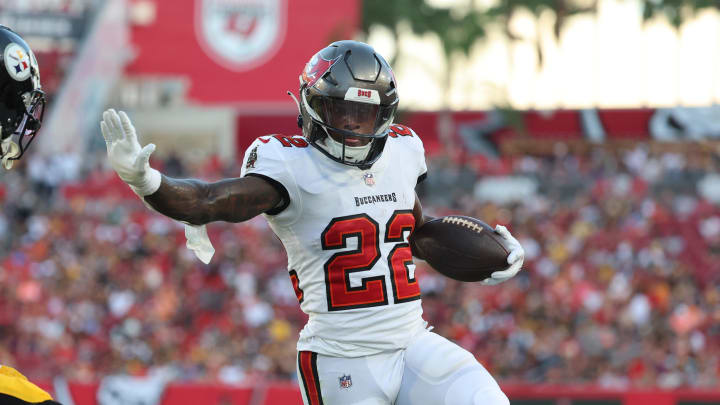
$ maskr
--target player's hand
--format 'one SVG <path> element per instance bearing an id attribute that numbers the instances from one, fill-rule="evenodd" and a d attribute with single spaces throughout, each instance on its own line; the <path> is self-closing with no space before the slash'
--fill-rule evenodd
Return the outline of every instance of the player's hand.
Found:
<path id="1" fill-rule="evenodd" d="M 155 145 L 151 143 L 143 147 L 139 144 L 135 129 L 127 115 L 122 110 L 119 114 L 113 109 L 108 109 L 103 114 L 103 118 L 100 124 L 102 133 L 106 142 L 108 157 L 112 167 L 123 181 L 127 183 L 138 195 L 143 196 L 154 193 L 160 187 L 161 177 L 159 172 L 149 166 L 149 158 L 155 149 Z"/>
<path id="2" fill-rule="evenodd" d="M 494 231 L 505 239 L 510 250 L 507 260 L 509 267 L 505 270 L 493 272 L 490 277 L 482 281 L 483 284 L 488 285 L 496 285 L 508 280 L 516 275 L 521 269 L 524 259 L 525 252 L 517 239 L 512 236 L 505 226 L 497 225 Z"/>

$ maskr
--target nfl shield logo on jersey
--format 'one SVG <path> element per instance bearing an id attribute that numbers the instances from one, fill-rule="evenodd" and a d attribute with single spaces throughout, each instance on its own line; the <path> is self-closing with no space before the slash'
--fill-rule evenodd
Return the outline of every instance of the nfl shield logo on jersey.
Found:
<path id="1" fill-rule="evenodd" d="M 375 184 L 374 178 L 372 173 L 367 173 L 363 175 L 363 178 L 366 185 L 370 186 L 374 186 Z"/>
<path id="2" fill-rule="evenodd" d="M 347 389 L 351 387 L 352 386 L 352 382 L 351 375 L 344 375 L 340 377 L 339 378 L 339 382 L 340 388 Z"/>
<path id="3" fill-rule="evenodd" d="M 287 0 L 196 0 L 195 18 L 196 22 L 196 33 L 202 48 L 212 59 L 228 69 L 236 71 L 241 71 L 251 69 L 265 62 L 280 48 L 285 36 L 287 8 Z"/>

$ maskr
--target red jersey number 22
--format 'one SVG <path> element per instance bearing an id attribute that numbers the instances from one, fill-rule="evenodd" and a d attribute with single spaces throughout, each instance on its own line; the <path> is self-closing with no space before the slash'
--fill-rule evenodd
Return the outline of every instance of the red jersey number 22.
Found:
<path id="1" fill-rule="evenodd" d="M 354 250 L 339 252 L 333 255 L 324 265 L 328 310 L 333 311 L 387 305 L 388 301 L 385 276 L 381 275 L 362 278 L 361 285 L 353 287 L 350 283 L 350 274 L 357 272 L 369 271 L 381 259 L 379 227 L 377 222 L 366 214 L 334 218 L 321 234 L 322 249 L 326 250 L 347 249 L 347 239 L 357 238 L 357 246 Z M 395 304 L 420 299 L 420 290 L 416 279 L 410 277 L 409 266 L 412 262 L 412 255 L 409 245 L 402 236 L 405 231 L 413 232 L 415 220 L 411 210 L 399 210 L 394 212 L 386 225 L 386 231 L 382 238 L 385 243 L 395 243 L 386 260 L 390 269 L 393 296 Z"/>

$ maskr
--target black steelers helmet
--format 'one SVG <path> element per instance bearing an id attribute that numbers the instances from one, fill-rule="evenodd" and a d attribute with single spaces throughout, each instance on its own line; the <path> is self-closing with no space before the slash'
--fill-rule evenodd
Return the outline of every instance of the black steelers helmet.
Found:
<path id="1" fill-rule="evenodd" d="M 379 159 L 386 143 L 389 126 L 392 124 L 399 100 L 394 75 L 386 60 L 370 46 L 360 42 L 347 40 L 335 42 L 316 53 L 306 65 L 300 77 L 300 94 L 298 123 L 302 128 L 308 142 L 330 158 L 341 163 L 366 169 Z M 369 142 L 363 145 L 359 143 L 357 138 L 370 138 Z M 354 137 L 359 146 L 351 146 L 348 142 L 353 142 L 347 137 Z"/>
<path id="2" fill-rule="evenodd" d="M 41 125 L 45 104 L 45 95 L 41 88 L 38 64 L 34 54 L 26 42 L 16 33 L 7 27 L 0 25 L 0 156 L 4 165 L 8 168 L 11 160 L 16 160 L 21 158 L 34 138 Z"/>

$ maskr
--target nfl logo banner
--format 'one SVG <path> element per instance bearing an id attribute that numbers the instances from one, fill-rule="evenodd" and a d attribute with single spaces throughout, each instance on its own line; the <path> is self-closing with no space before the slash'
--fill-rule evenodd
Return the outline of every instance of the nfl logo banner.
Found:
<path id="1" fill-rule="evenodd" d="M 287 13 L 287 0 L 196 0 L 196 33 L 199 42 L 205 53 L 219 64 L 230 70 L 237 71 L 249 70 L 267 61 L 278 51 L 285 37 Z"/>
<path id="2" fill-rule="evenodd" d="M 155 15 L 151 22 L 145 25 L 133 24 L 129 28 L 134 55 L 125 68 L 128 77 L 181 79 L 188 84 L 185 95 L 192 103 L 231 105 L 242 111 L 276 111 L 283 114 L 283 122 L 289 111 L 296 111 L 296 107 L 286 90 L 298 88 L 298 74 L 316 51 L 328 45 L 331 39 L 348 38 L 353 36 L 360 24 L 360 0 L 346 0 L 330 3 L 326 0 L 153 0 Z M 289 120 L 288 130 L 295 131 L 294 120 Z M 317 21 L 319 15 L 322 23 L 308 25 L 308 21 Z M 248 146 L 241 142 L 237 145 L 243 147 Z M 261 126 L 267 130 L 267 122 Z"/>

